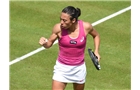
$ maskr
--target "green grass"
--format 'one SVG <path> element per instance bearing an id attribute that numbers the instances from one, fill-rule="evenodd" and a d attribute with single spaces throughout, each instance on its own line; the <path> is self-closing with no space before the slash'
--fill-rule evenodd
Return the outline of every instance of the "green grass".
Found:
<path id="1" fill-rule="evenodd" d="M 40 47 L 38 43 L 40 37 L 43 36 L 48 37 L 51 33 L 52 28 L 54 24 L 59 22 L 59 18 L 61 10 L 68 5 L 72 5 L 81 8 L 82 13 L 79 19 L 92 23 L 102 18 L 118 11 L 131 5 L 131 1 L 110 1 L 112 2 L 106 1 L 68 1 L 70 2 L 62 1 L 57 2 L 47 1 L 10 1 L 10 16 L 9 14 L 10 20 L 10 61 L 14 60 L 14 59 L 32 51 Z M 85 54 L 85 59 L 87 67 L 87 74 L 85 90 L 131 90 L 131 52 L 130 48 L 131 42 L 131 29 L 130 31 L 131 25 L 131 10 L 124 13 L 102 23 L 95 26 L 94 28 L 100 33 L 101 41 L 100 49 L 101 59 L 100 63 L 102 69 L 99 71 L 96 70 L 91 61 L 86 50 Z M 44 50 L 36 54 L 25 59 L 10 66 L 10 90 L 51 90 L 51 86 L 53 71 L 53 66 L 55 65 L 55 61 L 57 57 L 58 51 L 58 46 L 57 44 L 50 48 L 51 49 Z M 94 49 L 92 37 L 88 35 L 88 39 L 86 49 L 90 47 Z M 72 84 L 68 84 L 65 90 L 72 90 Z"/>

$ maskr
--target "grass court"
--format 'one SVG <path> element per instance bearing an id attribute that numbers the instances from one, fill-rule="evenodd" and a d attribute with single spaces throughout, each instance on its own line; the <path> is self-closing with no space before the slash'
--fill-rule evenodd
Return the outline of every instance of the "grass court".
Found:
<path id="1" fill-rule="evenodd" d="M 41 47 L 38 42 L 41 36 L 45 36 L 44 37 L 48 38 L 51 33 L 52 27 L 57 23 L 59 23 L 59 19 L 61 11 L 63 8 L 69 5 L 80 8 L 81 10 L 81 15 L 79 19 L 92 23 L 93 23 L 107 16 L 125 8 L 131 6 L 131 1 L 91 1 L 44 1 L 14 1 L 10 0 L 9 7 L 9 12 L 10 22 L 9 20 L 10 28 L 10 61 L 22 56 L 36 49 Z M 117 16 L 95 26 L 93 27 L 99 32 L 101 40 L 100 49 L 101 60 L 100 62 L 102 70 L 98 71 L 96 70 L 91 61 L 87 51 L 88 47 L 94 49 L 94 45 L 92 37 L 88 35 L 86 48 L 85 53 L 85 60 L 87 68 L 87 75 L 85 87 L 85 90 L 131 90 L 131 9 Z M 10 65 L 10 90 L 51 90 L 51 86 L 53 71 L 53 67 L 57 58 L 58 50 L 58 44 L 55 44 L 49 49 L 44 50 L 25 59 L 14 64 Z M 65 90 L 72 90 L 72 84 L 68 84 Z"/>

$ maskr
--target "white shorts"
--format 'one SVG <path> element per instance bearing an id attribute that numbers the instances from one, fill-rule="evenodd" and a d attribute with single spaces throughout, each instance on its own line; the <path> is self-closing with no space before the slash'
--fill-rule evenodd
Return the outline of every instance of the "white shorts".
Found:
<path id="1" fill-rule="evenodd" d="M 71 66 L 62 64 L 57 61 L 56 60 L 56 66 L 55 64 L 54 69 L 53 73 L 54 71 L 53 80 L 54 80 L 66 83 L 76 83 L 81 84 L 85 83 L 86 76 L 87 72 L 86 74 L 86 68 L 85 63 L 81 65 L 77 66 Z"/>

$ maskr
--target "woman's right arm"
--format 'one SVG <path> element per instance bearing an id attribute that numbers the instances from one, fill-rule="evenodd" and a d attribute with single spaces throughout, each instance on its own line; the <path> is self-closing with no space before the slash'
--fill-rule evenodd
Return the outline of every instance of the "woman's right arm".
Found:
<path id="1" fill-rule="evenodd" d="M 39 41 L 39 44 L 45 47 L 45 48 L 49 48 L 53 45 L 54 41 L 58 38 L 58 33 L 62 32 L 61 31 L 60 26 L 60 24 L 56 24 L 53 28 L 52 33 L 48 39 L 44 38 L 46 37 L 41 37 Z"/>

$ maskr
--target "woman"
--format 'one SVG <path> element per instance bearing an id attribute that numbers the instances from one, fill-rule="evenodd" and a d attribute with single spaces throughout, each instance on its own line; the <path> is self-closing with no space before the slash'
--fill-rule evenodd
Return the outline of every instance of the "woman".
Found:
<path id="1" fill-rule="evenodd" d="M 83 20 L 78 20 L 78 18 L 81 14 L 81 10 L 79 8 L 75 8 L 72 6 L 68 6 L 62 10 L 60 17 L 60 23 L 56 24 L 53 28 L 52 33 L 47 41 L 45 37 L 41 37 L 38 43 L 46 48 L 47 48 L 51 47 L 56 39 L 58 39 L 59 48 L 59 52 L 58 57 L 56 61 L 56 66 L 55 64 L 53 73 L 54 72 L 52 84 L 52 90 L 64 90 L 68 82 L 69 83 L 73 83 L 73 86 L 74 90 L 84 90 L 84 88 L 86 77 L 86 68 L 84 58 L 84 53 L 86 45 L 86 38 L 89 33 L 93 38 L 94 45 L 95 49 L 94 52 L 95 54 L 98 58 L 100 60 L 99 50 L 100 38 L 98 32 L 94 29 L 90 23 L 82 21 Z"/>

